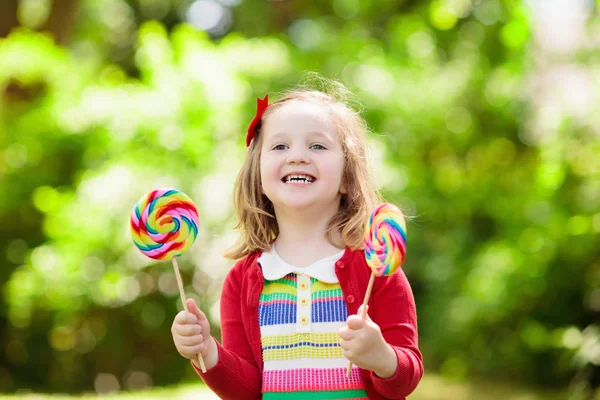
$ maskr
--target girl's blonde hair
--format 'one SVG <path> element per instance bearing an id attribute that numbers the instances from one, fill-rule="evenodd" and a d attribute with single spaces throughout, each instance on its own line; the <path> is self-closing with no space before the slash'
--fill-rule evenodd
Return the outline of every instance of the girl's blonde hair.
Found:
<path id="1" fill-rule="evenodd" d="M 331 117 L 331 121 L 335 127 L 344 153 L 344 168 L 342 176 L 342 183 L 348 192 L 341 197 L 339 210 L 329 223 L 326 232 L 327 238 L 332 245 L 341 248 L 346 246 L 354 250 L 363 248 L 364 226 L 370 212 L 380 200 L 380 195 L 373 185 L 369 176 L 365 143 L 366 123 L 360 114 L 347 105 L 349 93 L 341 83 L 318 78 L 318 83 L 322 86 L 327 86 L 325 90 L 311 90 L 302 87 L 286 92 L 281 99 L 269 105 L 262 117 L 262 122 L 279 108 L 293 101 L 308 101 L 327 108 Z M 236 228 L 241 232 L 237 243 L 225 253 L 224 257 L 235 260 L 242 258 L 255 251 L 268 251 L 278 234 L 279 230 L 272 203 L 261 191 L 260 160 L 262 141 L 262 128 L 263 124 L 259 124 L 257 135 L 251 144 L 244 163 L 236 179 L 234 190 L 234 206 L 238 221 Z"/>

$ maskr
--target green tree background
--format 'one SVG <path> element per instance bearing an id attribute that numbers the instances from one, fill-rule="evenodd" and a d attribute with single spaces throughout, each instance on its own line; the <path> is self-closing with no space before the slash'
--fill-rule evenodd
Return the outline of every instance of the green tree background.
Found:
<path id="1" fill-rule="evenodd" d="M 127 223 L 133 205 L 146 191 L 163 186 L 177 187 L 190 195 L 199 207 L 201 226 L 198 243 L 180 261 L 187 293 L 207 309 L 218 337 L 218 301 L 221 281 L 232 264 L 220 256 L 233 241 L 232 184 L 245 153 L 243 132 L 254 114 L 255 98 L 294 86 L 308 70 L 344 82 L 358 97 L 372 132 L 368 141 L 374 174 L 386 197 L 414 217 L 408 225 L 409 251 L 405 267 L 416 297 L 426 370 L 457 381 L 482 378 L 533 383 L 544 388 L 568 388 L 572 399 L 592 398 L 600 383 L 600 120 L 598 112 L 600 20 L 596 3 L 581 0 L 559 6 L 533 0 L 414 0 L 252 1 L 230 0 L 7 0 L 0 5 L 0 392 L 20 390 L 75 392 L 101 390 L 98 375 L 113 377 L 121 388 L 132 390 L 175 383 L 195 376 L 171 344 L 170 323 L 181 306 L 171 265 L 145 259 L 131 243 Z"/>

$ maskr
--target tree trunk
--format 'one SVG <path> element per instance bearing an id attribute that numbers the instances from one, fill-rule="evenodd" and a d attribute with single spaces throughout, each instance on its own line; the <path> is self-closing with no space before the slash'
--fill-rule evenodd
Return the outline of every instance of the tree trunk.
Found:
<path id="1" fill-rule="evenodd" d="M 6 37 L 12 29 L 18 25 L 17 14 L 18 4 L 18 0 L 4 0 L 0 2 L 0 37 Z"/>
<path id="2" fill-rule="evenodd" d="M 70 37 L 71 30 L 74 24 L 78 6 L 78 0 L 52 0 L 52 7 L 47 20 L 40 28 L 40 31 L 49 33 L 54 37 L 56 44 L 63 44 L 67 43 Z M 0 0 L 0 37 L 6 37 L 15 28 L 20 25 L 17 18 L 18 0 Z"/>
<path id="3" fill-rule="evenodd" d="M 53 0 L 52 10 L 47 21 L 41 28 L 42 31 L 46 31 L 52 33 L 57 44 L 65 44 L 69 41 L 72 28 L 74 25 L 79 3 L 79 0 Z"/>

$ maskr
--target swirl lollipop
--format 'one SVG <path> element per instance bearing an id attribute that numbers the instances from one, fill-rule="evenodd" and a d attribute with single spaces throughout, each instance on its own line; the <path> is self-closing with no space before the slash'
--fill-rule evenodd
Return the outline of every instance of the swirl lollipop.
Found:
<path id="1" fill-rule="evenodd" d="M 192 200 L 180 190 L 168 188 L 154 190 L 144 195 L 136 204 L 132 212 L 130 220 L 131 235 L 134 243 L 141 252 L 148 257 L 157 260 L 172 260 L 182 302 L 185 311 L 189 313 L 185 297 L 181 277 L 177 263 L 176 258 L 189 249 L 194 242 L 198 234 L 199 219 L 197 210 Z M 202 356 L 198 353 L 198 360 L 203 372 L 207 372 Z"/>
<path id="2" fill-rule="evenodd" d="M 402 264 L 404 260 L 406 252 L 406 224 L 402 213 L 394 204 L 384 203 L 375 208 L 365 226 L 365 235 L 364 240 L 366 261 L 375 276 L 388 276 L 393 274 Z"/>
<path id="3" fill-rule="evenodd" d="M 157 189 L 146 194 L 136 203 L 131 216 L 131 233 L 134 243 L 143 254 L 153 259 L 160 260 L 168 260 L 180 255 L 191 247 L 198 233 L 199 218 L 195 205 L 187 195 L 175 189 Z"/>
<path id="4" fill-rule="evenodd" d="M 366 306 L 368 302 L 374 282 L 375 277 L 386 276 L 390 276 L 400 268 L 404 260 L 406 252 L 406 226 L 404 217 L 401 211 L 394 204 L 384 203 L 378 206 L 374 209 L 365 225 L 364 248 L 366 262 L 372 271 L 363 303 L 363 307 L 361 310 L 361 318 L 366 319 Z M 347 371 L 347 377 L 350 377 L 352 367 L 352 363 L 349 363 Z"/>

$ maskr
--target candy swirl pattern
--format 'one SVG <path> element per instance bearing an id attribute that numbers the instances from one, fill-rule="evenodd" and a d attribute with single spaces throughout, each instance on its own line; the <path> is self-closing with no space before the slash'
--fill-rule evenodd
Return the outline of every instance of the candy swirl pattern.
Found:
<path id="1" fill-rule="evenodd" d="M 134 243 L 143 254 L 155 260 L 167 260 L 180 255 L 190 248 L 198 234 L 199 219 L 197 210 L 192 200 L 184 193 L 175 189 L 165 188 L 151 191 L 142 197 L 136 204 L 132 212 L 130 220 L 131 235 Z"/>
<path id="2" fill-rule="evenodd" d="M 375 208 L 368 220 L 365 227 L 365 235 L 364 239 L 366 260 L 368 265 L 376 276 L 388 276 L 393 274 L 402 264 L 404 260 L 406 252 L 406 226 L 404 217 L 401 211 L 394 204 L 384 203 Z"/>

